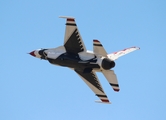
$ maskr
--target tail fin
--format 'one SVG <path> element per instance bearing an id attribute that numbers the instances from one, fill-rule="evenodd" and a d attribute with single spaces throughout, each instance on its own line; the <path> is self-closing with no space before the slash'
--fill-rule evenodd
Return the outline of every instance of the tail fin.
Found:
<path id="1" fill-rule="evenodd" d="M 101 41 L 95 40 L 93 40 L 93 47 L 94 53 L 107 57 L 107 53 L 100 42 Z"/>
<path id="2" fill-rule="evenodd" d="M 107 55 L 109 59 L 110 58 L 111 60 L 115 60 L 122 56 L 134 51 L 140 49 L 139 47 L 129 47 L 131 48 L 127 48 L 123 50 L 121 50 L 117 52 L 112 53 Z"/>

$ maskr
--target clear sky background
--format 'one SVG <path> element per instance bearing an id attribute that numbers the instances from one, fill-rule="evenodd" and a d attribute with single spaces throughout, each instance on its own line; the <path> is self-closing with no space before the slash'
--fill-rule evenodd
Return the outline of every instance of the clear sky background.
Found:
<path id="1" fill-rule="evenodd" d="M 0 50 L 1 54 L 0 61 L 0 120 L 124 120 L 166 120 L 166 92 L 165 88 L 166 84 L 166 8 L 166 0 L 104 0 L 106 1 L 93 0 L 85 1 L 71 0 L 0 0 Z M 51 65 L 46 61 L 35 58 L 26 53 L 39 48 L 51 48 L 60 46 L 63 44 L 65 28 L 65 20 L 57 18 L 62 15 L 75 17 L 79 29 L 87 49 L 92 51 L 93 47 L 92 39 L 99 39 L 107 51 L 109 53 L 133 46 L 138 46 L 142 49 L 120 58 L 116 62 L 116 66 L 114 69 L 117 75 L 120 86 L 120 93 L 115 93 L 104 77 L 101 73 L 97 73 L 104 90 L 112 104 L 101 104 L 93 102 L 98 99 L 95 95 L 75 72 L 67 68 L 60 67 Z"/>

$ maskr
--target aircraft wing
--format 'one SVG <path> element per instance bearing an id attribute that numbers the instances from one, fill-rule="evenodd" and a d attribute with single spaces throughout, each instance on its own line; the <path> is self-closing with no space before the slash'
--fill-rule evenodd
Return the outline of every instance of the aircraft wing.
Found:
<path id="1" fill-rule="evenodd" d="M 80 52 L 86 51 L 86 48 L 84 44 L 78 29 L 74 18 L 70 17 L 62 17 L 60 18 L 65 18 L 66 20 L 66 28 L 64 42 L 64 46 L 67 52 L 69 52 L 76 53 L 76 54 Z"/>
<path id="2" fill-rule="evenodd" d="M 105 94 L 99 81 L 97 75 L 96 77 L 96 73 L 93 71 L 92 71 L 89 73 L 83 73 L 83 72 L 79 70 L 75 70 L 75 71 L 83 80 L 91 89 L 96 95 L 97 96 L 99 97 L 101 101 L 95 101 L 97 102 L 106 103 L 110 103 L 108 99 L 106 94 Z"/>
<path id="3" fill-rule="evenodd" d="M 127 54 L 136 50 L 139 50 L 141 48 L 137 47 L 129 47 L 131 48 L 127 48 L 123 50 L 121 50 L 117 52 L 112 53 L 107 55 L 109 59 L 110 58 L 111 60 L 115 60 L 122 56 Z"/>

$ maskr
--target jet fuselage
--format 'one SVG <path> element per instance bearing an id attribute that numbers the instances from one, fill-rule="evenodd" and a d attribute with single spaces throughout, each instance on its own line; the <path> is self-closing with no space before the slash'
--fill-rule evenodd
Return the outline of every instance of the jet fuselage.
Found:
<path id="1" fill-rule="evenodd" d="M 66 52 L 65 53 L 62 49 L 62 47 L 57 47 L 59 48 L 49 49 L 40 49 L 36 51 L 34 51 L 30 54 L 32 55 L 39 58 L 46 60 L 47 60 L 52 64 L 61 66 L 66 67 L 68 67 L 74 69 L 79 69 L 83 71 L 84 72 L 89 72 L 93 69 L 100 69 L 100 67 L 97 63 L 98 59 L 95 54 L 91 51 L 87 51 L 87 52 L 82 54 L 78 54 Z M 50 52 L 53 56 L 57 56 L 56 57 L 52 57 L 52 58 L 49 56 Z M 84 58 L 84 60 L 82 59 L 80 58 Z"/>
<path id="2" fill-rule="evenodd" d="M 32 56 L 49 61 L 51 64 L 66 67 L 68 67 L 74 70 L 81 78 L 91 89 L 100 99 L 100 101 L 98 102 L 105 103 L 110 103 L 110 102 L 107 97 L 107 96 L 101 86 L 97 76 L 95 72 L 102 72 L 105 77 L 109 83 L 112 87 L 114 91 L 118 92 L 120 90 L 118 82 L 116 75 L 113 70 L 110 70 L 115 67 L 115 63 L 114 61 L 120 57 L 133 51 L 140 49 L 139 47 L 132 47 L 108 54 L 99 40 L 95 39 L 93 41 L 93 53 L 92 51 L 88 51 L 85 46 L 81 36 L 74 18 L 70 17 L 66 17 L 64 16 L 60 18 L 66 18 L 66 28 L 65 32 L 64 43 L 63 45 L 56 48 L 44 49 L 38 49 L 31 52 L 30 53 Z"/>

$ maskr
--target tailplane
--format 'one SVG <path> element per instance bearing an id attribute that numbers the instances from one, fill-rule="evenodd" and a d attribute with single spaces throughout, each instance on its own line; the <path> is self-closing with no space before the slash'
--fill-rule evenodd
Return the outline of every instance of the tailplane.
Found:
<path id="1" fill-rule="evenodd" d="M 101 41 L 95 40 L 93 40 L 93 49 L 94 53 L 95 53 L 102 56 L 107 57 L 107 53 L 104 48 L 100 42 Z"/>
<path id="2" fill-rule="evenodd" d="M 113 70 L 106 70 L 102 71 L 102 72 L 107 80 L 108 80 L 109 83 L 112 87 L 114 91 L 119 92 L 120 88 L 119 87 L 118 81 L 116 75 Z"/>
<path id="3" fill-rule="evenodd" d="M 108 55 L 104 48 L 102 44 L 101 45 L 100 41 L 96 40 L 93 40 L 93 47 L 94 53 L 95 53 L 100 56 L 103 57 L 105 57 L 111 60 L 112 61 L 114 61 L 120 57 L 136 50 L 141 49 L 138 47 L 133 47 L 127 48 L 123 50 L 120 50 L 120 51 L 109 54 Z M 118 82 L 116 75 L 113 70 L 103 70 L 101 71 L 105 77 L 108 81 L 109 83 L 112 87 L 114 91 L 118 92 L 120 90 Z M 105 103 L 109 103 L 106 101 L 98 101 L 96 102 Z"/>

